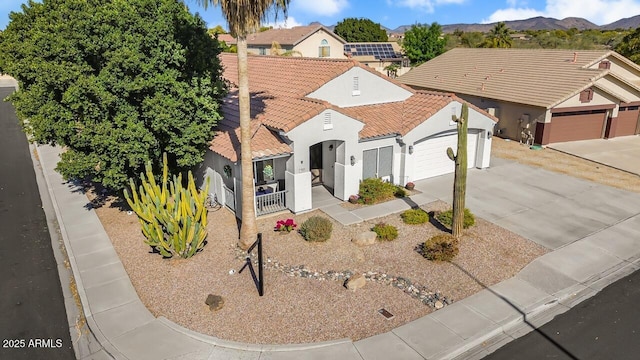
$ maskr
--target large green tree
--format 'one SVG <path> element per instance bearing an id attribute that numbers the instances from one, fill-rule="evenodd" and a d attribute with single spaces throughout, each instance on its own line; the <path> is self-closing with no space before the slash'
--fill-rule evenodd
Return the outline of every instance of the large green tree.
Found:
<path id="1" fill-rule="evenodd" d="M 262 22 L 272 11 L 277 15 L 281 10 L 286 17 L 290 0 L 198 0 L 198 2 L 206 8 L 209 4 L 221 7 L 222 13 L 228 23 L 231 35 L 237 38 L 238 66 L 238 94 L 241 135 L 241 152 L 240 156 L 242 176 L 242 202 L 241 211 L 242 221 L 240 232 L 239 247 L 247 250 L 255 240 L 257 235 L 257 228 L 254 199 L 254 184 L 253 165 L 251 147 L 250 101 L 248 67 L 247 36 L 258 31 Z"/>
<path id="2" fill-rule="evenodd" d="M 412 66 L 417 66 L 442 54 L 445 50 L 446 40 L 442 35 L 442 30 L 440 25 L 434 22 L 430 26 L 422 25 L 413 25 L 410 29 L 405 32 L 402 42 L 402 46 L 406 56 L 411 62 Z"/>
<path id="3" fill-rule="evenodd" d="M 159 169 L 163 152 L 167 152 L 172 171 L 182 171 L 201 163 L 213 133 L 212 128 L 220 118 L 218 112 L 219 102 L 225 92 L 218 55 L 218 44 L 209 35 L 202 19 L 191 15 L 182 2 L 175 0 L 44 0 L 40 2 L 30 0 L 20 11 L 10 13 L 10 24 L 0 36 L 0 69 L 17 79 L 20 88 L 8 99 L 13 103 L 27 133 L 37 142 L 64 146 L 66 150 L 63 154 L 57 168 L 65 178 L 87 178 L 113 189 L 123 189 L 129 178 L 138 175 L 149 160 Z"/>
<path id="4" fill-rule="evenodd" d="M 333 32 L 348 42 L 384 42 L 388 41 L 388 37 L 386 31 L 382 29 L 380 24 L 376 23 L 369 19 L 363 18 L 346 18 L 342 21 L 337 23 Z"/>
<path id="5" fill-rule="evenodd" d="M 640 64 L 640 27 L 634 31 L 625 36 L 620 43 L 616 46 L 615 50 L 622 55 L 626 57 L 637 64 Z"/>

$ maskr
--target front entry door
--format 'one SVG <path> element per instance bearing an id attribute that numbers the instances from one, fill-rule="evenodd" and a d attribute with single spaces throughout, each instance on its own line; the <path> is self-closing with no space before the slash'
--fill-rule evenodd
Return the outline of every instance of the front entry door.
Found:
<path id="1" fill-rule="evenodd" d="M 322 150 L 322 142 L 317 144 L 313 145 L 309 148 L 310 160 L 309 160 L 312 182 L 312 186 L 319 185 L 323 184 L 322 179 L 323 158 L 322 155 L 323 151 Z"/>

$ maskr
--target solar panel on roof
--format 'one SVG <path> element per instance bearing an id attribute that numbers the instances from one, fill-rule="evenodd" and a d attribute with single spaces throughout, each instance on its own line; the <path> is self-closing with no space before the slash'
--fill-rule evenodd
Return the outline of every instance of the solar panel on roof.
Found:
<path id="1" fill-rule="evenodd" d="M 344 51 L 351 54 L 353 56 L 373 56 L 377 59 L 392 58 L 398 58 L 402 56 L 398 53 L 397 54 L 390 43 L 369 43 L 365 44 L 359 43 L 354 44 L 344 44 Z"/>

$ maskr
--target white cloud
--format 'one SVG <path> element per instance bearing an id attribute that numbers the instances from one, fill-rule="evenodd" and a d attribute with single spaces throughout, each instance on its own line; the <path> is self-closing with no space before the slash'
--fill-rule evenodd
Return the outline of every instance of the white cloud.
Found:
<path id="1" fill-rule="evenodd" d="M 271 26 L 274 28 L 290 28 L 304 25 L 299 22 L 293 17 L 288 15 L 287 19 L 279 20 L 275 22 L 269 22 L 263 25 L 266 26 Z"/>
<path id="2" fill-rule="evenodd" d="M 598 25 L 603 25 L 640 13 L 640 0 L 589 0 L 587 5 L 585 2 L 573 0 L 547 0 L 544 10 L 537 10 L 523 6 L 516 0 L 507 0 L 508 8 L 497 10 L 482 22 L 490 22 L 525 19 L 535 16 L 543 16 L 561 19 L 568 17 L 582 17 Z"/>
<path id="3" fill-rule="evenodd" d="M 294 3 L 297 8 L 304 12 L 309 13 L 313 15 L 328 16 L 332 16 L 337 14 L 349 6 L 348 0 L 299 0 Z"/>
<path id="4" fill-rule="evenodd" d="M 463 4 L 468 0 L 401 0 L 395 1 L 391 0 L 387 0 L 388 5 L 395 5 L 403 7 L 408 7 L 412 9 L 419 9 L 425 11 L 429 13 L 433 13 L 436 6 L 440 5 L 455 4 Z"/>
<path id="5" fill-rule="evenodd" d="M 538 11 L 534 9 L 526 8 L 509 8 L 505 9 L 501 9 L 496 11 L 492 14 L 488 18 L 481 21 L 483 23 L 491 23 L 503 21 L 526 19 L 539 16 L 546 16 L 543 12 Z"/>

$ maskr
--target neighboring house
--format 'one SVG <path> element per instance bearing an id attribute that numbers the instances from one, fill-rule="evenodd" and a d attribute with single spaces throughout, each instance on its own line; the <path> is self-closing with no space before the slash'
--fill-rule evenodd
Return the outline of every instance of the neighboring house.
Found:
<path id="1" fill-rule="evenodd" d="M 405 73 L 410 69 L 409 64 L 409 60 L 403 56 L 400 46 L 395 42 L 361 42 L 359 43 L 348 43 L 344 45 L 344 52 L 347 57 L 354 59 L 365 65 L 366 65 L 381 73 L 394 78 Z"/>
<path id="2" fill-rule="evenodd" d="M 345 58 L 343 51 L 344 40 L 327 28 L 321 25 L 312 25 L 308 26 L 301 26 L 285 29 L 276 28 L 252 34 L 247 37 L 248 52 L 252 54 L 261 55 L 277 55 L 270 53 L 275 41 L 279 47 L 279 52 L 282 53 L 288 52 L 294 55 L 306 57 L 339 58 Z"/>
<path id="3" fill-rule="evenodd" d="M 286 209 L 296 213 L 312 210 L 312 186 L 322 185 L 336 198 L 345 200 L 358 192 L 360 179 L 378 177 L 400 185 L 407 182 L 453 172 L 454 164 L 446 155 L 447 147 L 457 147 L 456 123 L 452 122 L 452 114 L 459 115 L 463 101 L 449 93 L 415 91 L 353 60 L 323 59 L 249 55 L 252 150 L 256 194 L 254 200 L 258 215 Z M 225 78 L 233 85 L 222 106 L 224 118 L 219 124 L 199 176 L 209 176 L 211 192 L 216 194 L 218 201 L 233 209 L 240 209 L 241 196 L 240 137 L 237 83 L 237 57 L 233 54 L 221 54 Z M 496 119 L 472 105 L 469 114 L 469 167 L 485 168 L 489 166 L 492 130 Z"/>
<path id="4" fill-rule="evenodd" d="M 631 135 L 640 133 L 639 115 L 640 95 L 640 67 L 614 51 L 597 50 L 491 49 L 467 49 L 457 48 L 449 51 L 423 64 L 400 77 L 398 81 L 415 88 L 453 92 L 465 100 L 493 114 L 500 119 L 497 130 L 500 136 L 545 145 L 550 143 Z"/>

